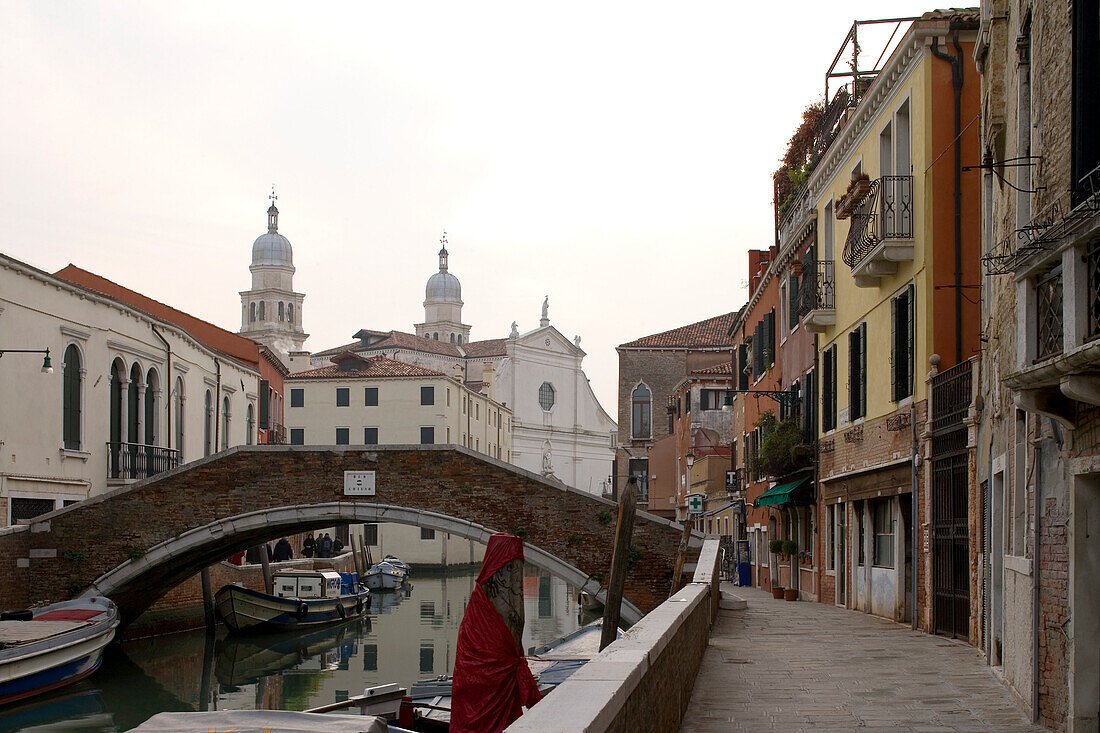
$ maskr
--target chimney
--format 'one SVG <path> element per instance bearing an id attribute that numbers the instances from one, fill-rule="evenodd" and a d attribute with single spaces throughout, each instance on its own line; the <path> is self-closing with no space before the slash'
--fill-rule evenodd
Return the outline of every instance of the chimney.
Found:
<path id="1" fill-rule="evenodd" d="M 495 400 L 495 365 L 491 362 L 483 362 L 482 367 L 482 394 L 486 395 L 490 400 Z"/>
<path id="2" fill-rule="evenodd" d="M 288 368 L 290 373 L 294 374 L 309 370 L 312 366 L 310 360 L 310 351 L 290 351 L 288 354 Z"/>

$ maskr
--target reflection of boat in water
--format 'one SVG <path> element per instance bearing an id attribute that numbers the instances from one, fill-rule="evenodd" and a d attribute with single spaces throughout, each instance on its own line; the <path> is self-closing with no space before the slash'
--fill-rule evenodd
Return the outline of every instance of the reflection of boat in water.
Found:
<path id="1" fill-rule="evenodd" d="M 273 580 L 275 595 L 269 594 L 236 585 L 224 585 L 215 595 L 216 608 L 221 618 L 232 631 L 277 631 L 339 623 L 353 616 L 360 616 L 370 604 L 369 591 L 360 585 L 356 574 L 325 571 L 286 570 L 275 573 Z"/>
<path id="2" fill-rule="evenodd" d="M 0 620 L 0 706 L 76 682 L 93 673 L 100 665 L 104 648 L 113 638 L 119 622 L 118 608 L 107 597 L 95 596 L 55 603 L 36 609 L 5 612 Z"/>
<path id="3" fill-rule="evenodd" d="M 410 585 L 406 584 L 392 592 L 378 593 L 372 595 L 372 603 L 370 612 L 375 615 L 380 614 L 387 615 L 393 612 L 394 608 L 407 598 L 411 596 L 413 588 Z"/>
<path id="4" fill-rule="evenodd" d="M 322 666 L 330 666 L 326 660 L 328 651 L 337 651 L 335 663 L 344 657 L 354 655 L 356 642 L 366 626 L 369 631 L 369 620 L 356 619 L 340 626 L 330 626 L 307 633 L 298 632 L 260 635 L 230 635 L 217 641 L 216 650 L 215 675 L 220 685 L 238 687 L 253 683 L 266 676 L 296 667 L 317 658 L 321 660 Z"/>
<path id="5" fill-rule="evenodd" d="M 27 731 L 37 729 L 54 730 L 62 726 L 64 730 L 114 730 L 115 726 L 99 691 L 86 682 L 80 682 L 56 695 L 41 699 L 28 701 L 4 708 L 3 714 L 0 718 L 0 731 Z"/>

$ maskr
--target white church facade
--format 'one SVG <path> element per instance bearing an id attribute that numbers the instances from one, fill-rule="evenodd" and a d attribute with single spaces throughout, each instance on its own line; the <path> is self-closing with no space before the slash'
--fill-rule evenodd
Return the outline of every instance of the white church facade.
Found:
<path id="1" fill-rule="evenodd" d="M 521 334 L 515 322 L 508 337 L 471 342 L 471 326 L 462 322 L 461 284 L 450 268 L 445 235 L 439 255 L 439 270 L 429 278 L 425 291 L 423 323 L 415 324 L 415 332 L 361 330 L 355 334 L 356 342 L 312 354 L 310 360 L 314 368 L 330 364 L 332 358 L 343 352 L 377 355 L 461 377 L 468 387 L 509 408 L 513 414 L 511 463 L 583 491 L 598 494 L 609 491 L 608 478 L 612 471 L 617 426 L 598 401 L 583 370 L 584 351 L 580 347 L 580 337 L 570 340 L 549 322 L 548 301 L 544 301 L 539 327 Z"/>

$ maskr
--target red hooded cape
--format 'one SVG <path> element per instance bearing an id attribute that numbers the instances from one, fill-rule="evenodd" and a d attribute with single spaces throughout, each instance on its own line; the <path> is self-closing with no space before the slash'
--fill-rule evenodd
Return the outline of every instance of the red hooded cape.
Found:
<path id="1" fill-rule="evenodd" d="M 450 729 L 453 733 L 497 733 L 521 716 L 521 706 L 531 707 L 542 698 L 524 657 L 516 647 L 510 631 L 483 590 L 483 585 L 509 561 L 523 558 L 522 539 L 512 535 L 499 533 L 490 538 L 479 576 L 460 625 L 453 677 Z"/>

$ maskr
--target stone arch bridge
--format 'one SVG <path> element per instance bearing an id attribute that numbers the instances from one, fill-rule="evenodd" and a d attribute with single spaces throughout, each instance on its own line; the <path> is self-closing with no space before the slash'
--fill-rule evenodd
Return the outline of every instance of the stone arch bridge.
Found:
<path id="1" fill-rule="evenodd" d="M 549 482 L 535 474 L 458 446 L 264 446 L 240 446 L 34 519 L 34 523 L 0 529 L 0 603 L 9 608 L 93 593 L 108 595 L 119 605 L 124 624 L 132 621 L 168 590 L 207 566 L 245 548 L 292 533 L 357 522 L 390 521 L 426 527 L 485 542 L 494 531 L 506 531 L 524 536 L 527 559 L 580 586 L 589 575 L 608 574 L 614 542 L 616 505 L 611 501 Z M 624 618 L 649 611 L 669 596 L 673 566 L 682 531 L 681 525 L 640 512 L 636 519 L 632 546 L 638 549 L 623 592 L 632 609 L 624 608 Z M 345 496 L 344 471 L 375 471 L 375 496 Z M 691 540 L 694 554 L 702 539 L 697 533 Z"/>

